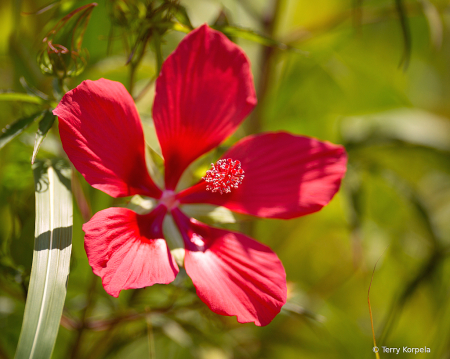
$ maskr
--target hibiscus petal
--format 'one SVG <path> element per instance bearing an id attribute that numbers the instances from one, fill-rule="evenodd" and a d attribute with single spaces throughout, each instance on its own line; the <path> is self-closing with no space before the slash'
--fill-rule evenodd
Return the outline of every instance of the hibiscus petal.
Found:
<path id="1" fill-rule="evenodd" d="M 230 41 L 221 33 L 203 25 L 185 37 L 174 52 L 165 61 L 156 83 L 156 92 L 153 110 L 153 117 L 166 167 L 166 187 L 173 191 L 182 173 L 191 162 L 216 146 L 231 135 L 256 104 L 256 97 L 249 62 L 242 50 Z"/>
<path id="2" fill-rule="evenodd" d="M 85 233 L 85 247 L 89 261 L 94 273 L 102 278 L 102 282 L 106 292 L 114 297 L 118 297 L 121 290 L 126 289 L 147 287 L 156 283 L 165 284 L 172 282 L 178 273 L 178 267 L 171 254 L 163 237 L 162 230 L 162 222 L 167 209 L 163 206 L 159 206 L 148 215 L 142 216 L 128 209 L 122 208 L 110 208 L 96 213 L 89 222 L 82 226 Z"/>
<path id="3" fill-rule="evenodd" d="M 329 202 L 338 190 L 346 169 L 347 156 L 344 147 L 308 137 L 298 136 L 283 132 L 256 135 L 247 137 L 235 144 L 222 158 L 228 158 L 241 161 L 242 168 L 245 172 L 245 176 L 239 188 L 233 189 L 227 194 L 214 193 L 206 190 L 206 185 L 204 181 L 180 193 L 178 197 L 181 203 L 209 203 L 224 206 L 236 212 L 269 218 L 280 218 L 287 219 L 301 216 L 318 211 Z"/>
<path id="4" fill-rule="evenodd" d="M 260 327 L 269 324 L 280 311 L 286 300 L 287 293 L 285 269 L 275 253 L 268 247 L 242 234 L 207 226 L 193 219 L 189 219 L 180 210 L 174 209 L 172 214 L 184 238 L 186 249 L 184 265 L 187 273 L 191 278 L 201 300 L 214 312 L 218 314 L 237 317 L 238 322 L 242 323 L 253 322 Z"/>
<path id="5" fill-rule="evenodd" d="M 59 130 L 64 150 L 76 168 L 92 186 L 114 197 L 130 196 L 136 194 L 141 194 L 159 198 L 161 194 L 160 189 L 156 186 L 147 172 L 145 158 L 145 145 L 142 127 L 134 102 L 129 94 L 121 83 L 101 79 L 96 81 L 84 81 L 77 87 L 66 94 L 53 112 L 59 119 Z"/>

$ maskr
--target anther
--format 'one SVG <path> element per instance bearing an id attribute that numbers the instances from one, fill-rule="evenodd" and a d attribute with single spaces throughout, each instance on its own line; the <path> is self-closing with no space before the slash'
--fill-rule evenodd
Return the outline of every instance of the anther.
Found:
<path id="1" fill-rule="evenodd" d="M 215 164 L 213 162 L 211 165 L 211 169 L 207 171 L 205 177 L 202 178 L 208 183 L 206 189 L 208 190 L 222 194 L 226 193 L 230 193 L 232 188 L 237 188 L 241 184 L 244 177 L 244 172 L 241 167 L 241 162 L 237 160 L 233 161 L 231 158 L 218 160 Z"/>

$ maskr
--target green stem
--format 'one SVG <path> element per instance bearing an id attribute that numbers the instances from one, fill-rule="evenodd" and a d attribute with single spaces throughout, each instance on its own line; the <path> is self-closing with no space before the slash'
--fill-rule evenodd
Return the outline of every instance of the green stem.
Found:
<path id="1" fill-rule="evenodd" d="M 129 92 L 131 96 L 133 96 L 134 84 L 135 78 L 135 74 L 137 67 L 132 61 L 130 64 L 130 69 L 128 85 L 128 92 Z"/>
<path id="2" fill-rule="evenodd" d="M 147 306 L 146 311 L 147 313 L 146 318 L 147 328 L 148 338 L 149 354 L 149 358 L 151 359 L 155 359 L 156 357 L 155 346 L 153 330 L 151 319 L 150 309 Z"/>
<path id="3" fill-rule="evenodd" d="M 272 60 L 276 49 L 268 46 L 267 47 L 263 47 L 260 62 L 260 68 L 259 81 L 257 89 L 257 93 L 259 104 L 254 110 L 252 115 L 247 122 L 247 132 L 251 134 L 260 132 L 262 125 L 262 116 L 264 109 L 265 100 L 268 92 L 270 80 L 272 76 Z M 269 14 L 262 21 L 264 28 L 264 32 L 269 38 L 274 38 L 275 29 L 279 17 L 281 6 L 281 0 L 274 0 L 272 5 L 267 14 Z"/>
<path id="4" fill-rule="evenodd" d="M 77 358 L 81 345 L 84 331 L 87 327 L 87 318 L 90 313 L 92 306 L 94 302 L 95 289 L 98 279 L 96 275 L 92 274 L 91 282 L 88 288 L 87 297 L 87 303 L 85 307 L 82 312 L 79 329 L 78 327 L 76 338 L 74 343 L 69 349 L 70 351 L 66 357 L 73 359 Z"/>
<path id="5" fill-rule="evenodd" d="M 275 52 L 275 49 L 271 47 L 264 47 L 262 50 L 260 67 L 259 82 L 257 90 L 257 93 L 259 104 L 255 109 L 250 117 L 247 121 L 246 126 L 247 133 L 252 134 L 260 132 L 262 128 L 262 116 L 264 109 L 264 105 L 268 90 L 272 67 L 271 65 L 273 56 Z M 281 4 L 281 0 L 274 0 L 271 8 L 268 12 L 269 16 L 262 20 L 265 34 L 272 38 L 274 37 L 275 28 L 280 12 Z M 253 236 L 254 228 L 254 222 L 252 221 L 240 223 L 240 230 L 250 236 Z"/>

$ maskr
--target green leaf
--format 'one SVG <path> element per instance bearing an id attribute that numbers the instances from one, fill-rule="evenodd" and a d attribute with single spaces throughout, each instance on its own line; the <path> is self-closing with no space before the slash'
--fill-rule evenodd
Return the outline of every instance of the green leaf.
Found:
<path id="1" fill-rule="evenodd" d="M 186 10 L 186 8 L 180 5 L 178 5 L 174 14 L 175 18 L 183 25 L 191 30 L 194 29 L 191 22 Z"/>
<path id="2" fill-rule="evenodd" d="M 213 24 L 212 28 L 222 32 L 229 37 L 237 37 L 252 41 L 269 47 L 274 47 L 283 50 L 292 50 L 300 52 L 302 51 L 292 47 L 288 45 L 266 36 L 258 33 L 252 30 L 235 26 L 214 26 Z"/>
<path id="3" fill-rule="evenodd" d="M 48 96 L 44 93 L 40 91 L 32 86 L 29 85 L 23 76 L 19 78 L 20 83 L 27 93 L 28 94 L 33 96 L 37 96 L 42 99 L 42 100 L 47 101 L 49 100 Z"/>
<path id="4" fill-rule="evenodd" d="M 190 28 L 186 26 L 181 23 L 177 22 L 163 22 L 165 23 L 158 24 L 158 26 L 157 27 L 161 29 L 172 29 L 172 30 L 188 34 L 191 30 Z"/>
<path id="5" fill-rule="evenodd" d="M 400 23 L 403 37 L 404 45 L 404 49 L 402 57 L 400 61 L 399 67 L 403 65 L 405 71 L 408 67 L 411 54 L 411 49 L 412 45 L 411 40 L 411 32 L 408 17 L 403 0 L 395 0 L 396 7 L 399 18 Z"/>
<path id="6" fill-rule="evenodd" d="M 31 162 L 33 165 L 39 149 L 42 143 L 48 132 L 51 128 L 56 118 L 52 113 L 51 111 L 45 111 L 45 113 L 42 119 L 40 120 L 38 130 L 36 134 L 35 143 Z"/>
<path id="7" fill-rule="evenodd" d="M 36 214 L 35 241 L 31 275 L 23 322 L 15 359 L 43 358 L 50 358 L 56 340 L 65 299 L 71 253 L 73 213 L 72 197 L 70 187 L 71 169 L 63 160 L 38 162 L 33 167 L 35 179 Z"/>
<path id="8" fill-rule="evenodd" d="M 374 144 L 392 141 L 401 141 L 411 144 L 420 145 L 443 151 L 450 151 L 450 124 L 447 118 L 438 115 L 433 113 L 418 109 L 404 108 L 397 109 L 369 115 L 348 117 L 343 119 L 341 129 L 346 145 L 355 146 L 370 146 Z"/>
<path id="9" fill-rule="evenodd" d="M 28 127 L 35 121 L 39 119 L 39 120 L 43 117 L 45 112 L 39 112 L 27 117 L 20 119 L 5 127 L 0 135 L 0 149 L 4 147 L 8 143 L 22 132 Z"/>
<path id="10" fill-rule="evenodd" d="M 434 47 L 438 50 L 442 47 L 444 28 L 443 22 L 440 13 L 436 7 L 431 1 L 427 0 L 420 0 L 423 8 L 423 12 L 425 16 L 428 23 L 430 40 Z"/>
<path id="11" fill-rule="evenodd" d="M 217 27 L 228 26 L 230 25 L 230 22 L 227 14 L 224 8 L 222 8 L 220 12 L 213 25 Z"/>
<path id="12" fill-rule="evenodd" d="M 41 98 L 37 96 L 25 93 L 5 92 L 0 92 L 0 101 L 15 101 L 26 102 L 36 104 L 43 104 L 45 101 Z"/>

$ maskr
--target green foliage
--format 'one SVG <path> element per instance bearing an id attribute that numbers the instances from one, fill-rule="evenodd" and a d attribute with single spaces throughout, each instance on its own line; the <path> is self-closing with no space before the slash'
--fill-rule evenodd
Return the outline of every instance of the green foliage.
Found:
<path id="1" fill-rule="evenodd" d="M 39 120 L 39 121 L 44 117 L 44 113 L 39 112 L 30 116 L 25 117 L 18 120 L 6 126 L 2 131 L 0 135 L 0 149 L 17 136 L 34 122 L 34 121 Z"/>
<path id="2" fill-rule="evenodd" d="M 37 104 L 42 104 L 44 101 L 40 98 L 34 95 L 27 94 L 23 93 L 5 92 L 0 92 L 0 101 L 19 101 Z"/>
<path id="3" fill-rule="evenodd" d="M 215 29 L 222 32 L 230 38 L 236 38 L 236 37 L 251 41 L 265 46 L 274 47 L 283 50 L 294 49 L 294 48 L 272 38 L 261 34 L 249 29 L 244 28 L 235 26 L 231 26 L 227 24 L 219 25 L 211 26 Z M 298 52 L 300 50 L 295 50 Z"/>
<path id="4" fill-rule="evenodd" d="M 53 115 L 51 111 L 46 111 L 44 114 L 43 118 L 40 120 L 37 133 L 36 132 L 36 136 L 32 158 L 31 163 L 33 164 L 36 158 L 36 156 L 41 145 L 47 134 L 52 127 L 54 122 L 55 122 L 56 117 Z"/>

